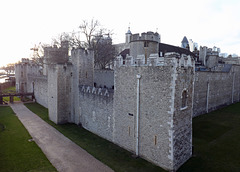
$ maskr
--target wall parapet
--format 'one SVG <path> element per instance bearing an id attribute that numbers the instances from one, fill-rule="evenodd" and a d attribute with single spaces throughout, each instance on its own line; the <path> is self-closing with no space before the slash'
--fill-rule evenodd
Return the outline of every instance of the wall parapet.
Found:
<path id="1" fill-rule="evenodd" d="M 109 98 L 113 98 L 114 92 L 114 90 L 113 89 L 101 88 L 93 87 L 84 85 L 80 85 L 79 88 L 81 93 L 82 92 L 87 93 L 95 95 Z"/>
<path id="2" fill-rule="evenodd" d="M 193 58 L 191 56 L 183 54 L 181 55 L 177 53 L 166 53 L 164 57 L 159 57 L 159 55 L 157 54 L 150 54 L 150 55 L 146 62 L 145 59 L 145 55 L 138 55 L 137 58 L 133 58 L 132 56 L 127 55 L 125 61 L 121 55 L 116 58 L 115 63 L 115 67 L 128 66 L 136 66 L 134 67 L 141 66 L 170 66 L 189 67 L 195 67 L 195 62 Z"/>
<path id="3" fill-rule="evenodd" d="M 136 34 L 131 35 L 131 40 L 130 40 L 131 42 L 138 41 L 147 41 L 160 42 L 160 35 L 156 32 L 157 33 L 151 32 L 146 32 L 148 33 L 143 32 L 143 34 L 142 32 L 140 36 L 138 33 Z"/>

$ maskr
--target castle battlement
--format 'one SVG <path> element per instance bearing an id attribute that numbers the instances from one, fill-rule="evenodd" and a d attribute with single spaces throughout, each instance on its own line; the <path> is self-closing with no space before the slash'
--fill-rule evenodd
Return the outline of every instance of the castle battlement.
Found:
<path id="1" fill-rule="evenodd" d="M 71 51 L 72 56 L 74 57 L 79 56 L 84 56 L 82 57 L 89 56 L 93 56 L 94 51 L 89 49 L 81 48 L 73 48 Z"/>
<path id="2" fill-rule="evenodd" d="M 101 96 L 109 98 L 113 98 L 113 94 L 114 94 L 113 90 L 105 88 L 99 88 L 88 86 L 83 85 L 81 86 L 80 87 L 80 91 L 84 93 L 88 93 L 93 94 L 99 96 Z"/>
<path id="3" fill-rule="evenodd" d="M 115 62 L 115 67 L 128 66 L 135 66 L 133 67 L 142 66 L 168 66 L 189 67 L 193 67 L 195 66 L 195 62 L 193 58 L 191 56 L 183 54 L 181 56 L 177 53 L 166 53 L 164 57 L 159 57 L 159 55 L 157 54 L 150 54 L 150 56 L 147 60 L 147 62 L 145 62 L 145 55 L 138 55 L 136 59 L 135 59 L 131 56 L 127 56 L 125 60 L 123 60 L 123 58 L 121 55 L 117 57 L 116 61 Z"/>
<path id="4" fill-rule="evenodd" d="M 130 42 L 139 41 L 149 41 L 158 42 L 159 44 L 160 40 L 160 35 L 156 32 L 157 33 L 151 32 L 144 33 L 146 32 L 142 33 L 141 35 L 137 34 L 135 34 L 131 35 Z"/>

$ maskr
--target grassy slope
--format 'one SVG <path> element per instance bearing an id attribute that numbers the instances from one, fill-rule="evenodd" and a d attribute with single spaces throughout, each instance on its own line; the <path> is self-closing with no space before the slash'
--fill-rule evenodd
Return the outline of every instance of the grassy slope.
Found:
<path id="1" fill-rule="evenodd" d="M 96 135 L 74 124 L 57 125 L 52 122 L 48 119 L 48 110 L 40 105 L 35 103 L 25 104 L 30 110 L 37 114 L 43 119 L 58 130 L 67 137 L 77 144 L 83 148 L 95 157 L 104 163 L 117 172 L 146 172 L 165 171 L 160 168 L 140 158 L 133 158 L 131 153 L 108 141 L 103 139 Z"/>
<path id="2" fill-rule="evenodd" d="M 180 171 L 209 171 L 213 172 L 226 171 L 240 171 L 240 108 L 240 103 L 236 103 L 238 104 L 231 105 L 225 108 L 215 111 L 211 113 L 200 116 L 193 119 L 193 134 L 194 156 L 178 170 Z"/>
<path id="3" fill-rule="evenodd" d="M 42 152 L 35 142 L 30 142 L 28 141 L 31 137 L 27 131 L 18 119 L 14 114 L 10 107 L 0 107 L 0 171 L 9 172 L 18 172 L 33 171 L 37 172 L 42 171 L 56 171 L 54 167 L 51 164 L 46 157 Z"/>

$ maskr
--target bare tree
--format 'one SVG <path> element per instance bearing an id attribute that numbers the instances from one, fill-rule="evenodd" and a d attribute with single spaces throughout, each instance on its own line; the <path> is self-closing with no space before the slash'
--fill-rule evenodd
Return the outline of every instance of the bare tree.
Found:
<path id="1" fill-rule="evenodd" d="M 85 36 L 86 40 L 85 45 L 83 45 L 87 48 L 91 48 L 89 49 L 93 48 L 92 42 L 93 38 L 97 36 L 101 31 L 101 29 L 99 29 L 100 25 L 100 23 L 96 20 L 93 19 L 89 22 L 85 20 L 83 20 L 82 24 L 79 26 L 81 33 Z"/>
<path id="2" fill-rule="evenodd" d="M 94 50 L 95 66 L 104 69 L 108 67 L 112 62 L 115 56 L 116 56 L 116 52 L 112 44 L 111 33 L 109 30 L 107 33 L 106 29 L 102 28 L 98 20 L 93 19 L 90 21 L 83 20 L 83 21 L 79 27 L 79 32 L 66 33 L 65 32 L 52 39 L 53 41 L 53 46 L 41 46 L 44 51 L 44 58 L 36 53 L 33 58 L 36 63 L 43 64 L 66 63 L 68 60 L 68 51 L 72 48 L 85 48 Z"/>
<path id="3" fill-rule="evenodd" d="M 43 67 L 43 62 L 44 64 L 43 59 L 43 47 L 47 45 L 43 45 L 40 43 L 39 42 L 38 47 L 36 44 L 33 48 L 29 49 L 33 51 L 33 53 L 31 59 L 33 63 L 34 63 L 42 67 Z"/>
<path id="4" fill-rule="evenodd" d="M 102 36 L 97 38 L 98 40 L 94 39 L 92 44 L 94 48 L 94 63 L 95 67 L 102 69 L 110 68 L 113 64 L 114 58 L 116 57 L 117 53 L 116 49 L 115 48 L 112 44 L 112 39 L 108 36 L 106 37 Z"/>
<path id="5" fill-rule="evenodd" d="M 15 64 L 14 63 L 10 63 L 5 66 L 1 68 L 7 72 L 7 76 L 8 75 L 12 73 L 14 73 L 15 69 Z"/>
<path id="6" fill-rule="evenodd" d="M 96 20 L 93 19 L 89 22 L 85 20 L 83 22 L 79 27 L 81 32 L 84 36 L 86 39 L 86 41 L 84 45 L 82 45 L 86 48 L 93 49 L 94 51 L 94 61 L 95 67 L 98 67 L 102 69 L 106 69 L 113 61 L 116 55 L 116 52 L 114 46 L 112 45 L 112 41 L 111 36 L 110 38 L 111 33 L 110 31 L 106 31 L 107 29 L 101 27 L 99 22 Z"/>

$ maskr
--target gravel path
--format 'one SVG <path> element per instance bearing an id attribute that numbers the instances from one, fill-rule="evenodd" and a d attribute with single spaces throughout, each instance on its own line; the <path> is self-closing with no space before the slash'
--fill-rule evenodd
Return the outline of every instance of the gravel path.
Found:
<path id="1" fill-rule="evenodd" d="M 67 138 L 54 128 L 48 124 L 35 114 L 28 109 L 21 103 L 16 103 L 12 104 L 9 104 L 18 117 L 19 119 L 28 131 L 34 140 L 42 150 L 49 160 L 53 165 L 59 172 L 112 172 L 113 170 L 95 158 L 80 147 Z"/>

